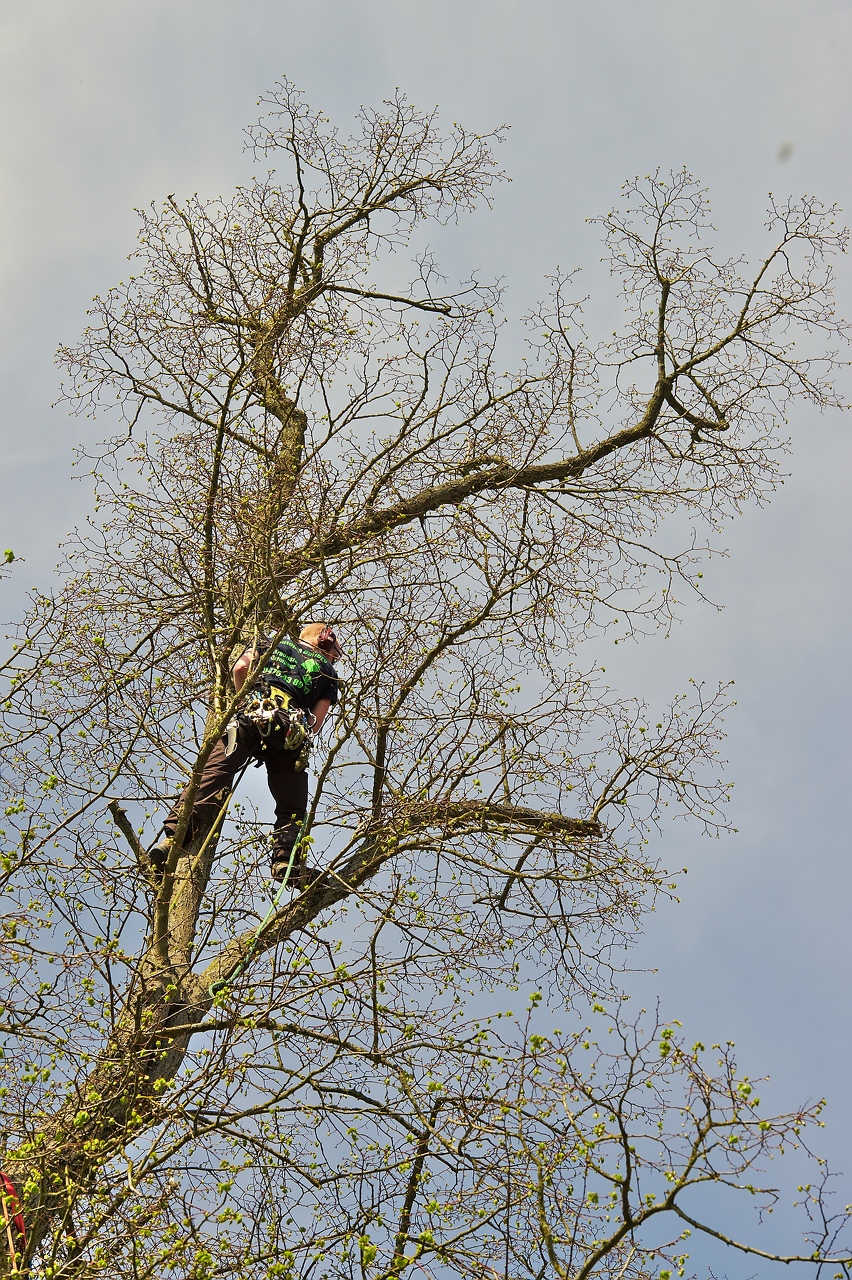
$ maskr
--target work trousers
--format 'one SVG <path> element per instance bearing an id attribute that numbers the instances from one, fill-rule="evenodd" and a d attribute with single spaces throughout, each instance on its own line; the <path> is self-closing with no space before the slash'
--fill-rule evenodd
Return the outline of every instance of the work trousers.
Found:
<path id="1" fill-rule="evenodd" d="M 241 715 L 237 720 L 237 735 L 235 749 L 226 755 L 226 739 L 222 738 L 213 749 L 204 769 L 195 797 L 191 816 L 184 842 L 188 846 L 195 836 L 207 830 L 217 817 L 238 773 L 251 758 L 261 758 L 266 768 L 268 786 L 275 804 L 275 823 L 272 859 L 289 858 L 307 808 L 308 782 L 306 771 L 296 769 L 300 751 L 284 751 L 276 745 L 274 732 L 264 739 L 257 725 Z M 181 811 L 184 792 L 164 821 L 164 831 L 169 837 L 174 837 Z"/>

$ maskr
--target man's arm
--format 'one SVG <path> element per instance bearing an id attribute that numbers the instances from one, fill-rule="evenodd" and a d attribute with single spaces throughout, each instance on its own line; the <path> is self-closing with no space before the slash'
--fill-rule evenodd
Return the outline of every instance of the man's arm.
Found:
<path id="1" fill-rule="evenodd" d="M 236 692 L 240 691 L 246 679 L 253 664 L 259 656 L 256 650 L 246 649 L 243 653 L 237 660 L 232 670 L 234 684 Z"/>
<path id="2" fill-rule="evenodd" d="M 319 700 L 312 709 L 312 713 L 314 717 L 314 723 L 311 729 L 315 735 L 319 734 L 322 725 L 331 707 L 331 701 L 327 698 Z"/>

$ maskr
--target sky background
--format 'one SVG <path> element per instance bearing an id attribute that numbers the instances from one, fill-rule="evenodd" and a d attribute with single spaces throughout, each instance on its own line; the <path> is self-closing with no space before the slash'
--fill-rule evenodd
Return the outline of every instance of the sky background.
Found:
<path id="1" fill-rule="evenodd" d="M 133 208 L 172 193 L 227 193 L 248 170 L 241 129 L 256 116 L 256 98 L 284 72 L 345 130 L 360 102 L 376 103 L 399 86 L 417 102 L 477 130 L 512 125 L 499 157 L 514 181 L 496 190 L 496 204 L 433 242 L 451 273 L 504 277 L 509 311 L 517 315 L 543 291 L 543 277 L 555 267 L 583 266 L 594 297 L 589 313 L 603 334 L 615 309 L 596 230 L 584 220 L 611 207 L 625 178 L 684 164 L 709 186 L 721 243 L 731 251 L 759 252 L 766 195 L 811 193 L 852 210 L 850 159 L 852 8 L 848 0 L 514 0 L 239 0 L 0 0 L 0 543 L 26 559 L 0 587 L 0 614 L 15 617 L 27 586 L 48 584 L 59 540 L 89 509 L 86 484 L 68 481 L 74 442 L 103 429 L 50 408 L 59 388 L 52 352 L 79 334 L 90 297 L 125 275 L 135 228 Z M 848 553 L 852 506 L 850 419 L 800 408 L 791 418 L 791 478 L 766 510 L 751 510 L 727 530 L 728 559 L 705 572 L 710 591 L 724 611 L 691 605 L 673 636 L 614 651 L 606 666 L 621 691 L 662 702 L 693 677 L 736 680 L 738 705 L 728 724 L 737 835 L 715 843 L 675 830 L 660 847 L 670 866 L 689 865 L 679 905 L 659 909 L 636 953 L 637 963 L 660 970 L 632 984 L 704 1041 L 733 1039 L 748 1073 L 772 1072 L 771 1100 L 783 1106 L 827 1094 L 826 1152 L 852 1172 L 849 981 L 852 946 L 848 816 L 851 686 L 848 657 L 852 610 Z M 852 263 L 839 266 L 840 308 L 852 316 Z"/>

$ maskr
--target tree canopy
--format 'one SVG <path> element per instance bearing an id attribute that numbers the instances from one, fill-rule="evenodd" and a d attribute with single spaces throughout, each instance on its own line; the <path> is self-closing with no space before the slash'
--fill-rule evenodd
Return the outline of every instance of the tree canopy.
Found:
<path id="1" fill-rule="evenodd" d="M 585 334 L 577 276 L 555 273 L 548 298 L 523 321 L 524 358 L 507 371 L 501 291 L 473 279 L 451 289 L 428 253 L 409 258 L 414 236 L 491 198 L 498 138 L 439 126 L 402 97 L 363 113 L 346 139 L 284 82 L 249 135 L 258 175 L 227 199 L 173 196 L 142 212 L 131 276 L 93 304 L 86 333 L 60 353 L 73 410 L 114 417 L 113 434 L 88 459 L 97 492 L 92 522 L 71 539 L 53 591 L 37 595 L 4 664 L 3 1003 L 2 1165 L 18 1187 L 29 1235 L 17 1265 L 50 1277 L 399 1277 L 403 1271 L 525 1278 L 687 1274 L 690 1232 L 730 1238 L 699 1185 L 740 1189 L 760 1212 L 778 1199 L 762 1165 L 818 1125 L 819 1105 L 768 1117 L 730 1050 L 685 1044 L 675 1024 L 628 1011 L 618 976 L 624 947 L 671 879 L 650 839 L 664 812 L 723 830 L 728 786 L 715 759 L 730 691 L 695 685 L 665 710 L 609 690 L 585 643 L 606 628 L 628 636 L 669 624 L 681 597 L 700 593 L 707 534 L 775 484 L 792 404 L 837 405 L 832 379 L 847 332 L 832 310 L 830 257 L 847 243 L 833 211 L 813 199 L 772 205 L 758 264 L 714 256 L 706 193 L 686 171 L 629 182 L 601 225 L 619 296 L 622 327 L 602 342 Z M 239 701 L 230 670 L 247 644 L 268 644 L 317 618 L 335 622 L 345 650 L 343 697 L 316 759 L 308 836 L 327 876 L 265 918 L 268 822 L 236 793 L 223 820 L 171 855 L 160 882 L 143 852 L 167 801 L 199 776 Z M 819 1162 L 787 1253 L 755 1233 L 729 1242 L 744 1255 L 847 1264 Z"/>

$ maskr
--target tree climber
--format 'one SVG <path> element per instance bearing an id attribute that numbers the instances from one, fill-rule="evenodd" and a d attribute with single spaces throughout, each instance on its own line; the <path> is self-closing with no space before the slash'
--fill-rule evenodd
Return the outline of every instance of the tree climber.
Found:
<path id="1" fill-rule="evenodd" d="M 308 782 L 306 769 L 311 742 L 318 733 L 331 707 L 337 702 L 339 683 L 333 664 L 343 655 L 334 631 L 327 623 L 313 622 L 301 629 L 298 643 L 284 637 L 269 654 L 249 695 L 211 752 L 198 785 L 184 840 L 186 846 L 216 822 L 238 773 L 252 758 L 265 764 L 269 789 L 275 803 L 271 875 L 277 881 L 283 880 L 307 810 Z M 163 835 L 149 851 L 155 875 L 161 878 L 181 814 L 185 790 L 163 823 Z M 239 692 L 264 651 L 252 647 L 244 651 L 233 668 L 234 687 Z M 287 886 L 302 890 L 321 874 L 302 862 L 300 847 L 296 851 Z"/>

